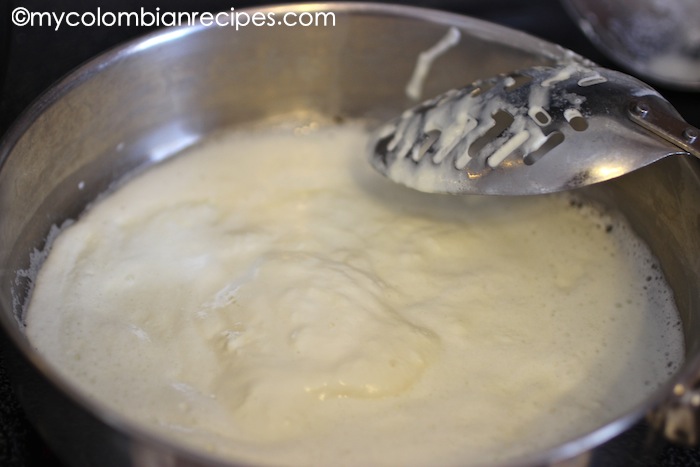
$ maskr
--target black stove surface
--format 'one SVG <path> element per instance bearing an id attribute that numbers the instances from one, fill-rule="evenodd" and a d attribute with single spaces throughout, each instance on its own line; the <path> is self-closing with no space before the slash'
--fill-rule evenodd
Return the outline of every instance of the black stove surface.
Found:
<path id="1" fill-rule="evenodd" d="M 98 6 L 115 11 L 137 11 L 142 7 L 153 11 L 157 7 L 167 7 L 167 11 L 220 11 L 272 2 L 216 0 L 147 0 L 143 1 L 129 0 L 63 0 L 60 5 L 50 0 L 3 0 L 0 4 L 0 91 L 0 134 L 4 133 L 21 112 L 43 91 L 68 72 L 89 58 L 113 46 L 148 32 L 154 28 L 140 27 L 85 27 L 63 28 L 57 31 L 46 27 L 19 27 L 11 24 L 11 13 L 15 7 L 25 7 L 31 11 L 79 11 L 94 11 Z M 416 0 L 395 2 L 441 9 L 465 14 L 519 29 L 573 50 L 605 66 L 619 69 L 593 48 L 556 0 L 447 0 L 434 2 Z M 0 467 L 63 467 L 27 420 L 17 401 L 0 355 Z M 664 467 L 700 466 L 700 451 L 666 445 L 661 447 L 658 455 L 641 458 L 612 450 L 601 457 L 597 463 L 603 466 L 631 466 L 652 465 Z M 680 92 L 656 86 L 692 125 L 700 126 L 700 93 Z M 635 442 L 632 436 L 627 440 L 621 440 L 622 444 Z M 0 344 L 5 344 L 4 336 L 0 335 Z"/>

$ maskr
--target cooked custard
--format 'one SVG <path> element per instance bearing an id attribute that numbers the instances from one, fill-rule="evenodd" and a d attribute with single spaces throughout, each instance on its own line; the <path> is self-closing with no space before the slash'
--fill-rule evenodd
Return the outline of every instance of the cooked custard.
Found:
<path id="1" fill-rule="evenodd" d="M 602 426 L 639 403 L 666 380 L 682 361 L 683 341 L 672 294 L 650 252 L 621 217 L 566 195 L 531 197 L 430 196 L 395 185 L 374 172 L 366 161 L 367 131 L 361 123 L 332 124 L 297 122 L 226 133 L 140 174 L 98 202 L 57 237 L 39 273 L 25 318 L 30 343 L 79 391 L 111 411 L 176 442 L 236 461 L 277 465 L 440 465 L 493 462 L 530 455 Z"/>

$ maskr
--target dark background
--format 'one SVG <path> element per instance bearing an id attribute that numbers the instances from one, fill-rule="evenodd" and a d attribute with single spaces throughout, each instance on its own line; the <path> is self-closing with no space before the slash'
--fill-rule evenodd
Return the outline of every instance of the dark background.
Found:
<path id="1" fill-rule="evenodd" d="M 25 108 L 47 88 L 75 67 L 104 50 L 150 31 L 149 27 L 62 27 L 58 32 L 48 27 L 18 27 L 11 24 L 10 17 L 12 9 L 21 5 L 32 11 L 94 11 L 98 6 L 113 11 L 137 11 L 142 7 L 153 12 L 159 6 L 164 11 L 220 11 L 274 2 L 223 0 L 154 0 L 136 1 L 132 0 L 110 1 L 81 0 L 28 0 L 24 1 L 0 0 L 0 134 L 4 133 Z M 427 1 L 414 0 L 394 2 L 442 9 L 474 16 L 519 29 L 560 44 L 611 68 L 618 68 L 592 47 L 556 0 L 459 0 Z M 0 467 L 57 467 L 62 465 L 45 445 L 27 421 L 15 398 L 0 356 Z M 636 465 L 683 466 L 700 465 L 700 451 L 664 446 L 659 457 L 640 459 L 611 456 L 603 465 L 631 466 Z M 672 102 L 690 123 L 700 127 L 700 93 L 680 92 L 658 86 L 659 90 Z M 4 344 L 4 336 L 0 335 L 0 344 Z"/>

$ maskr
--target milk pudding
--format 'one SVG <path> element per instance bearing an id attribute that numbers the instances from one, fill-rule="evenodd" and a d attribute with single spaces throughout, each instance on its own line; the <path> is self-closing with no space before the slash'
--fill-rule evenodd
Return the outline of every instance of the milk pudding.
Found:
<path id="1" fill-rule="evenodd" d="M 673 297 L 652 255 L 621 218 L 566 195 L 521 198 L 429 195 L 398 186 L 374 172 L 366 161 L 368 133 L 362 123 L 329 124 L 308 120 L 226 133 L 140 174 L 97 203 L 56 238 L 39 273 L 26 314 L 26 332 L 34 348 L 79 391 L 123 417 L 171 440 L 219 457 L 256 464 L 285 465 L 445 465 L 492 462 L 522 457 L 557 445 L 596 428 L 629 410 L 662 384 L 682 361 L 683 341 Z"/>

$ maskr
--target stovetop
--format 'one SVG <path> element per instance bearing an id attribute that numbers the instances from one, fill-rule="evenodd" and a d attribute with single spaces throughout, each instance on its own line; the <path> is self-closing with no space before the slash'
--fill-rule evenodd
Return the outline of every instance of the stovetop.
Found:
<path id="1" fill-rule="evenodd" d="M 84 27 L 62 28 L 57 31 L 46 27 L 19 27 L 10 24 L 11 12 L 15 7 L 25 7 L 31 11 L 92 11 L 98 6 L 120 11 L 137 11 L 142 7 L 152 10 L 160 6 L 167 6 L 169 11 L 220 11 L 272 2 L 209 0 L 170 0 L 166 2 L 155 0 L 63 0 L 58 7 L 52 0 L 9 0 L 0 5 L 0 19 L 3 23 L 0 33 L 0 133 L 4 133 L 21 112 L 44 90 L 76 66 L 102 51 L 153 29 L 145 27 Z M 573 50 L 605 66 L 618 68 L 593 48 L 556 0 L 457 0 L 429 1 L 414 0 L 393 2 L 442 9 L 474 16 L 525 31 Z M 0 356 L 0 466 L 13 467 L 65 467 L 43 442 L 37 432 L 27 421 L 15 397 Z M 665 446 L 658 457 L 643 459 L 612 454 L 600 464 L 625 466 L 654 465 L 665 467 L 700 465 L 700 450 L 684 449 L 672 446 Z M 656 86 L 692 125 L 700 126 L 700 93 L 680 92 Z M 0 344 L 4 344 L 1 334 Z"/>

